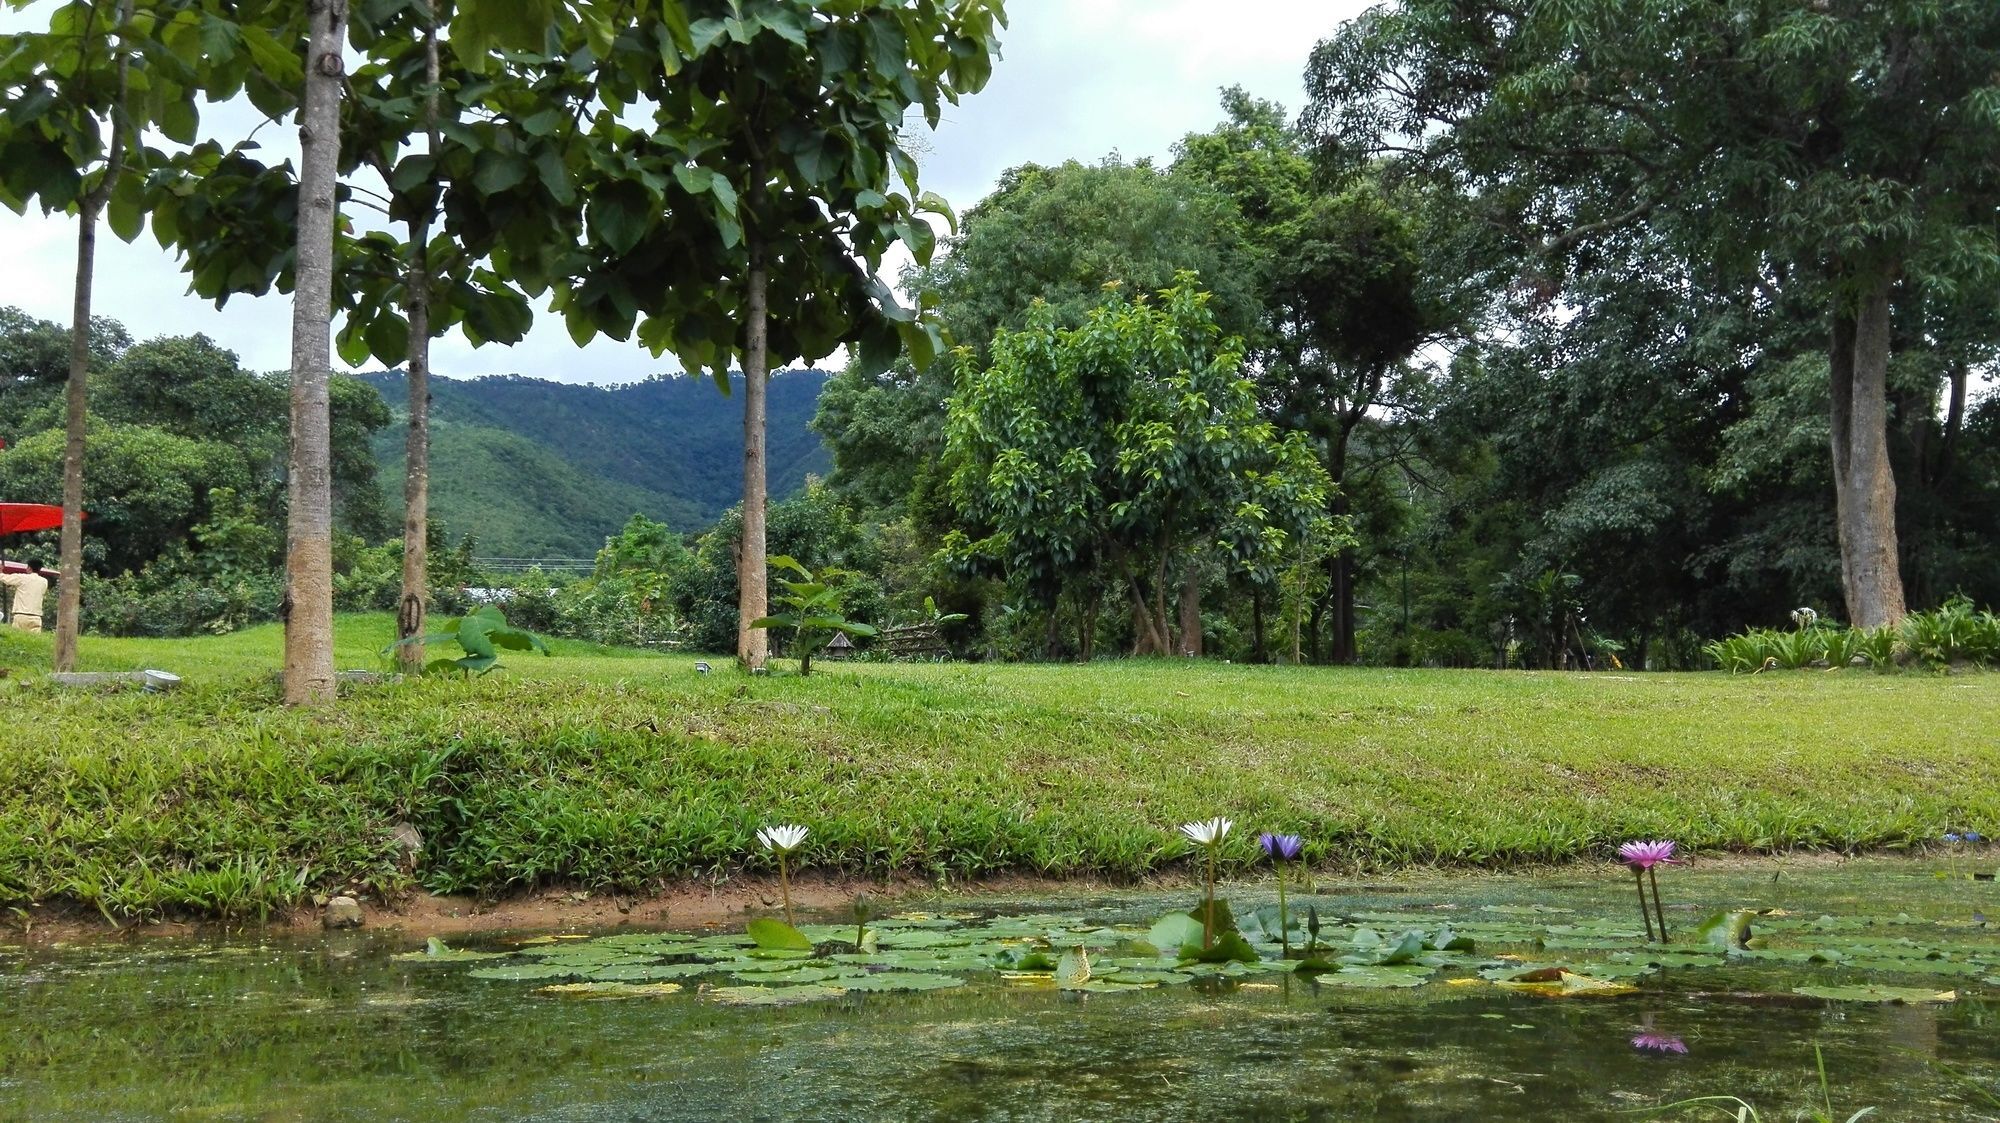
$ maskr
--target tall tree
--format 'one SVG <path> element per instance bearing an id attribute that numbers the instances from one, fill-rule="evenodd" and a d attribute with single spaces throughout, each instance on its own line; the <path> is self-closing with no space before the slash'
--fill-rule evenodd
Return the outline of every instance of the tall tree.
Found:
<path id="1" fill-rule="evenodd" d="M 1358 176 L 1343 189 L 1329 192 L 1319 181 L 1306 136 L 1286 122 L 1283 107 L 1233 88 L 1222 94 L 1228 120 L 1209 133 L 1191 134 L 1178 145 L 1174 176 L 1204 185 L 1235 203 L 1236 219 L 1253 261 L 1250 275 L 1262 314 L 1251 335 L 1252 354 L 1267 408 L 1280 425 L 1309 434 L 1332 479 L 1330 514 L 1343 520 L 1354 513 L 1349 467 L 1365 421 L 1402 421 L 1426 399 L 1427 373 L 1408 364 L 1410 357 L 1451 322 L 1442 303 L 1424 291 L 1414 199 L 1387 191 L 1371 176 Z M 1349 546 L 1327 557 L 1326 598 L 1313 608 L 1315 656 L 1322 619 L 1330 632 L 1332 662 L 1354 661 L 1358 546 Z"/>
<path id="2" fill-rule="evenodd" d="M 1850 622 L 1867 627 L 1894 622 L 1905 613 L 1888 437 L 1892 307 L 1899 282 L 1944 289 L 1991 284 L 2000 270 L 2000 235 L 1994 217 L 2000 184 L 2000 9 L 1985 0 L 1826 0 L 1806 5 L 1777 0 L 1676 0 L 1641 7 L 1612 0 L 1520 6 L 1498 0 L 1398 0 L 1364 15 L 1316 50 L 1309 71 L 1309 123 L 1334 155 L 1349 162 L 1384 158 L 1471 191 L 1484 218 L 1507 228 L 1543 263 L 1530 277 L 1552 299 L 1568 276 L 1597 267 L 1608 239 L 1639 223 L 1667 241 L 1688 273 L 1712 272 L 1746 299 L 1811 298 L 1825 316 L 1832 476 L 1844 590 Z"/>
<path id="3" fill-rule="evenodd" d="M 298 189 L 295 290 L 293 296 L 283 697 L 288 704 L 315 704 L 331 700 L 335 687 L 333 651 L 331 441 L 330 433 L 331 317 L 334 265 L 335 192 L 340 152 L 339 120 L 347 20 L 347 0 L 308 0 L 309 24 L 300 130 L 301 158 Z"/>
<path id="4" fill-rule="evenodd" d="M 53 667 L 59 672 L 73 669 L 77 656 L 83 552 L 82 524 L 95 255 L 99 217 L 116 192 L 129 199 L 136 182 L 125 174 L 134 136 L 136 110 L 131 93 L 131 69 L 148 31 L 137 26 L 135 0 L 78 0 L 55 9 L 48 33 L 14 35 L 0 45 L 0 85 L 10 109 L 0 121 L 0 198 L 18 212 L 37 194 L 45 210 L 74 209 L 78 231 L 65 401 L 65 441 Z M 142 219 L 129 209 L 116 216 L 118 232 L 129 241 Z"/>
<path id="5" fill-rule="evenodd" d="M 907 114 L 915 108 L 935 127 L 944 104 L 984 86 L 1004 18 L 999 0 L 851 0 L 837 5 L 797 0 L 698 0 L 663 7 L 589 50 L 598 58 L 600 101 L 611 109 L 591 121 L 591 157 L 571 164 L 588 202 L 587 245 L 574 280 L 559 285 L 556 301 L 576 338 L 632 333 L 657 353 L 672 350 L 689 369 L 709 369 L 726 390 L 730 362 L 740 356 L 744 372 L 743 520 L 739 552 L 738 656 L 747 668 L 763 667 L 768 635 L 748 625 L 767 614 L 765 387 L 771 365 L 822 357 L 841 345 L 853 346 L 864 367 L 881 369 L 906 345 L 926 365 L 942 341 L 936 326 L 899 303 L 875 275 L 889 246 L 901 240 L 919 262 L 929 261 L 935 237 L 922 212 L 950 214 L 942 199 L 919 192 L 916 163 L 902 147 Z M 622 121 L 618 108 L 650 105 L 652 121 L 642 130 Z"/>

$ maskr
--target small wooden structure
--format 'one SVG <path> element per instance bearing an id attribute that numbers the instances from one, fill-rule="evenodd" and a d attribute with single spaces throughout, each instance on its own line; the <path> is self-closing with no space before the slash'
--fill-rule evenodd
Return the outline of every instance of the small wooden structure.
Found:
<path id="1" fill-rule="evenodd" d="M 823 659 L 836 661 L 848 659 L 854 654 L 855 646 L 847 634 L 840 632 L 835 632 L 831 639 L 826 645 L 822 655 Z"/>

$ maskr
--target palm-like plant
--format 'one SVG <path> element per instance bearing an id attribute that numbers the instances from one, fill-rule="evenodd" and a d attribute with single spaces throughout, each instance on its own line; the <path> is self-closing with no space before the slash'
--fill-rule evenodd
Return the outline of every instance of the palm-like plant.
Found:
<path id="1" fill-rule="evenodd" d="M 800 662 L 800 675 L 809 675 L 812 656 L 838 633 L 851 637 L 876 635 L 876 629 L 866 624 L 848 620 L 844 615 L 845 581 L 849 574 L 839 569 L 823 569 L 816 575 L 790 556 L 778 555 L 770 559 L 771 567 L 796 573 L 799 579 L 778 578 L 778 583 L 786 591 L 771 598 L 786 611 L 752 621 L 752 628 L 786 628 L 792 630 L 791 649 Z"/>

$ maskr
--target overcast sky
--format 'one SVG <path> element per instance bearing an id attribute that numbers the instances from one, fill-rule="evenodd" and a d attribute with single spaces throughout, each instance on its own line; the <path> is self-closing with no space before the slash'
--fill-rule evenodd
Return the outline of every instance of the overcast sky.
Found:
<path id="1" fill-rule="evenodd" d="M 987 194 L 1003 169 L 1030 161 L 1095 160 L 1116 149 L 1127 158 L 1166 157 L 1180 136 L 1217 123 L 1219 88 L 1235 84 L 1297 110 L 1304 62 L 1313 45 L 1366 6 L 1363 0 L 1255 0 L 1220 6 L 1209 0 L 1009 0 L 1002 58 L 987 89 L 948 112 L 920 155 L 925 183 L 962 211 Z M 202 332 L 235 351 L 248 368 L 277 369 L 288 365 L 289 297 L 233 298 L 222 311 L 190 295 L 176 262 L 146 233 L 128 246 L 104 231 L 99 242 L 95 311 L 123 322 L 135 338 Z M 675 368 L 670 358 L 656 359 L 635 344 L 600 341 L 579 350 L 556 318 L 543 315 L 521 345 L 472 349 L 456 332 L 433 345 L 437 373 L 455 377 L 513 373 L 578 382 L 623 382 Z M 7 257 L 0 274 L 0 305 L 15 305 L 41 318 L 68 323 L 76 233 L 70 217 L 16 216 L 0 208 L 0 245 Z M 47 18 L 44 4 L 24 13 L 0 12 L 0 29 L 15 30 Z M 295 140 L 265 129 L 261 137 L 273 151 L 296 150 Z"/>

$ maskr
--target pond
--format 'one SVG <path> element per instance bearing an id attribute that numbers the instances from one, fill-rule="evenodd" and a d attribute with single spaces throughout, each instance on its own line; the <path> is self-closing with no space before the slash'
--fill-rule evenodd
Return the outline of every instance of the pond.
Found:
<path id="1" fill-rule="evenodd" d="M 762 952 L 730 936 L 619 931 L 596 941 L 521 934 L 471 939 L 427 955 L 420 934 L 331 934 L 317 939 L 112 942 L 51 949 L 0 946 L 0 1119 L 652 1120 L 765 1119 L 1056 1120 L 1597 1119 L 1697 1096 L 1741 1096 L 1771 1121 L 1830 1106 L 1836 1120 L 1872 1105 L 1885 1120 L 2000 1119 L 2000 932 L 1985 924 L 2000 895 L 1966 863 L 1780 861 L 1673 870 L 1662 882 L 1675 949 L 1646 944 L 1629 880 L 1613 869 L 1360 883 L 1327 879 L 1291 895 L 1293 912 L 1317 911 L 1331 971 L 1315 977 L 1243 964 L 1182 971 L 1141 944 L 1162 914 L 1193 905 L 1197 892 L 906 902 L 870 924 L 872 953 L 823 954 L 855 931 L 836 917 L 800 917 L 822 954 Z M 1696 934 L 1703 915 L 1751 909 L 1751 947 L 1729 950 Z M 1084 946 L 1091 976 L 1063 990 L 1031 953 Z M 1233 886 L 1225 893 L 1252 936 L 1268 886 Z"/>

